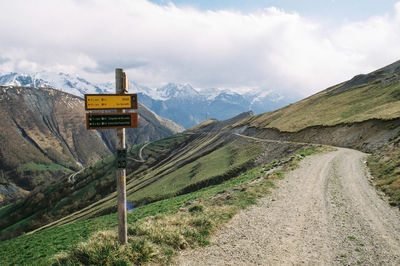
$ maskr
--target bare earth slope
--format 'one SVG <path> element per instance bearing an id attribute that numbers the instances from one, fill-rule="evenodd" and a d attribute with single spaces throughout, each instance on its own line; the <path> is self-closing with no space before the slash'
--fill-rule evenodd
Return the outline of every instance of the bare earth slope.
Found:
<path id="1" fill-rule="evenodd" d="M 287 174 L 284 180 L 278 182 L 278 188 L 270 195 L 262 199 L 258 205 L 248 209 L 235 216 L 229 225 L 212 239 L 212 245 L 208 247 L 184 252 L 177 260 L 178 265 L 283 265 L 312 264 L 343 265 L 359 263 L 377 265 L 400 265 L 400 214 L 398 210 L 389 206 L 368 182 L 369 175 L 366 169 L 365 154 L 354 150 L 340 148 L 334 152 L 307 157 L 301 164 L 299 168 Z"/>

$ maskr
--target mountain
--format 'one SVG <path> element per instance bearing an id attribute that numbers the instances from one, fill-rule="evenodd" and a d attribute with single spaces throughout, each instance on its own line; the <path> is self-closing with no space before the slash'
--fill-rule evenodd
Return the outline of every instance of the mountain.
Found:
<path id="1" fill-rule="evenodd" d="M 130 81 L 130 92 L 139 93 L 139 101 L 160 116 L 169 119 L 186 128 L 189 128 L 207 119 L 212 118 L 223 120 L 251 110 L 256 113 L 261 113 L 277 109 L 299 99 L 288 95 L 284 96 L 275 92 L 267 91 L 252 91 L 240 94 L 226 90 L 212 89 L 206 89 L 196 90 L 189 84 L 170 83 L 159 88 L 149 88 Z M 98 84 L 92 83 L 82 78 L 62 73 L 38 72 L 39 73 L 27 74 L 10 73 L 6 75 L 0 76 L 0 85 L 31 86 L 42 86 L 56 88 L 62 91 L 81 97 L 87 93 L 115 93 L 114 83 L 106 83 Z"/>
<path id="2" fill-rule="evenodd" d="M 257 197 L 244 198 L 245 192 L 254 193 L 253 187 L 265 191 L 267 187 L 256 187 L 260 183 L 272 181 L 283 177 L 283 171 L 295 168 L 297 162 L 323 144 L 356 149 L 371 153 L 367 163 L 373 176 L 371 182 L 387 194 L 391 205 L 400 207 L 400 100 L 400 61 L 371 73 L 357 76 L 350 80 L 334 86 L 305 99 L 275 111 L 257 115 L 247 112 L 225 121 L 209 119 L 179 134 L 145 144 L 135 145 L 128 150 L 130 159 L 127 169 L 127 199 L 136 209 L 128 215 L 130 238 L 139 237 L 138 242 L 130 242 L 130 246 L 144 246 L 148 238 L 137 224 L 142 222 L 146 225 L 155 222 L 161 231 L 152 235 L 154 242 L 167 241 L 177 250 L 185 248 L 184 237 L 193 237 L 206 243 L 210 231 L 205 231 L 211 224 L 210 220 L 204 220 L 207 206 L 213 204 L 221 209 L 230 208 L 238 202 L 244 205 L 256 202 Z M 46 264 L 57 252 L 66 251 L 99 230 L 109 230 L 116 227 L 116 198 L 114 168 L 115 158 L 110 156 L 76 174 L 73 181 L 65 178 L 39 188 L 25 199 L 0 209 L 0 232 L 8 237 L 39 228 L 32 233 L 0 243 L 2 255 L 17 250 L 15 257 L 9 258 L 10 264 L 18 262 Z M 173 224 L 181 224 L 183 212 L 188 215 L 189 225 L 181 230 L 181 235 L 169 235 L 163 230 Z M 178 215 L 162 223 L 157 223 L 172 213 Z M 47 246 L 38 251 L 37 241 L 41 241 Z M 203 230 L 195 234 L 192 230 L 198 224 Z M 212 219 L 216 219 L 218 211 L 211 214 Z M 113 238 L 110 234 L 102 233 L 104 237 Z M 219 204 L 228 200 L 229 206 Z M 233 97 L 228 101 L 239 101 Z M 228 212 L 227 217 L 234 215 Z"/>
<path id="3" fill-rule="evenodd" d="M 10 74 L 1 75 L 0 78 L 0 84 L 3 85 L 26 86 L 33 87 L 50 87 L 49 83 L 41 79 L 36 79 L 34 76 L 15 73 L 8 73 Z"/>
<path id="4" fill-rule="evenodd" d="M 92 164 L 115 151 L 116 143 L 116 135 L 115 130 L 87 131 L 85 127 L 85 120 L 84 101 L 79 97 L 50 88 L 26 87 L 9 87 L 1 86 L 0 91 L 0 115 L 1 119 L 0 128 L 0 202 L 12 199 L 19 195 L 25 194 L 46 181 L 57 179 L 81 168 Z M 136 129 L 126 129 L 127 144 L 131 145 L 162 138 L 184 130 L 171 121 L 160 117 L 141 104 L 138 109 L 140 127 Z M 23 79 L 17 78 L 18 82 L 29 81 L 33 81 L 29 78 Z"/>
<path id="5" fill-rule="evenodd" d="M 281 131 L 295 132 L 313 126 L 331 126 L 339 124 L 360 122 L 372 119 L 388 120 L 400 117 L 400 93 L 399 89 L 400 75 L 400 60 L 388 66 L 367 74 L 358 75 L 348 81 L 338 84 L 296 103 L 275 111 L 268 113 L 257 115 L 242 123 L 251 127 L 260 128 L 275 128 Z"/>
<path id="6" fill-rule="evenodd" d="M 159 115 L 169 119 L 187 128 L 191 127 L 210 118 L 214 118 L 220 120 L 228 119 L 243 112 L 252 111 L 258 114 L 277 109 L 298 100 L 299 96 L 282 95 L 276 92 L 270 91 L 250 91 L 242 94 L 227 90 L 221 90 L 216 88 L 202 89 L 196 90 L 189 84 L 170 83 L 159 88 L 151 88 L 143 86 L 131 81 L 130 86 L 131 91 L 138 92 L 140 101 L 149 108 Z M 112 83 L 104 83 L 99 86 L 108 89 L 105 89 L 112 92 Z"/>
<path id="7" fill-rule="evenodd" d="M 39 87 L 49 87 L 54 88 L 73 95 L 83 97 L 84 93 L 85 94 L 111 93 L 106 90 L 95 84 L 91 83 L 84 79 L 79 77 L 63 73 L 43 72 L 28 74 L 11 73 L 1 76 L 0 77 L 0 85 L 7 86 Z"/>
<path id="8" fill-rule="evenodd" d="M 294 99 L 287 97 L 280 96 L 275 93 L 258 93 L 254 92 L 241 94 L 224 90 L 222 91 L 217 89 L 197 91 L 188 84 L 183 85 L 171 83 L 163 87 L 153 90 L 137 86 L 141 101 L 153 111 L 162 116 L 170 119 L 182 125 L 187 129 L 207 119 L 212 118 L 223 120 L 251 110 L 256 113 L 260 113 L 276 109 L 292 102 Z"/>

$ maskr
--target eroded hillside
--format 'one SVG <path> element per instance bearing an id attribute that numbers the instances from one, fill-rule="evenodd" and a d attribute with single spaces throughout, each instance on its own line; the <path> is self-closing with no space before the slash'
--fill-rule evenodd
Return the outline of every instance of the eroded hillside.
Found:
<path id="1" fill-rule="evenodd" d="M 91 165 L 112 153 L 115 149 L 116 136 L 114 130 L 88 131 L 85 127 L 85 119 L 84 102 L 81 98 L 50 88 L 18 87 L 0 87 L 0 115 L 1 119 L 0 128 L 0 202 L 11 200 L 23 195 L 46 182 L 61 178 L 78 170 L 84 166 Z M 127 130 L 127 141 L 129 145 L 162 138 L 183 130 L 183 128 L 169 120 L 159 117 L 141 104 L 139 110 L 141 127 L 136 130 Z"/>

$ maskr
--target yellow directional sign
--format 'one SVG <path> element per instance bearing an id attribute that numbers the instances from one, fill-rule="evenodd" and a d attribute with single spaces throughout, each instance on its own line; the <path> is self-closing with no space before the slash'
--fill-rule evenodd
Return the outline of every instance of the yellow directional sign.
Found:
<path id="1" fill-rule="evenodd" d="M 116 109 L 137 109 L 137 94 L 120 94 L 122 95 L 114 94 L 85 94 L 85 110 L 93 110 Z"/>

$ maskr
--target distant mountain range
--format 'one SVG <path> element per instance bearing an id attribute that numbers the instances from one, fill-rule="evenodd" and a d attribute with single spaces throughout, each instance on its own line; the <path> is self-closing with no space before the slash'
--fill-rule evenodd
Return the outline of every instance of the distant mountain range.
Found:
<path id="1" fill-rule="evenodd" d="M 11 85 L 15 86 L 32 87 L 48 87 L 55 88 L 62 91 L 81 97 L 87 93 L 110 93 L 109 88 L 102 88 L 96 84 L 89 82 L 82 78 L 63 73 L 41 72 L 30 74 L 10 73 L 8 74 L 0 75 L 0 85 L 7 86 Z"/>
<path id="2" fill-rule="evenodd" d="M 244 112 L 251 110 L 256 114 L 262 113 L 274 110 L 296 101 L 301 98 L 287 95 L 282 95 L 276 92 L 268 91 L 247 92 L 242 94 L 226 90 L 212 89 L 203 89 L 199 90 L 195 89 L 189 84 L 170 83 L 160 88 L 150 88 L 130 81 L 130 93 L 139 93 L 139 101 L 160 116 L 167 118 L 187 128 L 191 127 L 201 122 L 210 118 L 214 118 L 220 120 L 224 120 Z M 0 76 L 0 85 L 8 85 L 38 87 L 52 87 L 71 94 L 82 97 L 87 93 L 115 93 L 114 84 L 110 82 L 101 84 L 92 83 L 82 78 L 62 73 L 40 72 L 32 74 L 27 74 L 11 73 Z"/>

